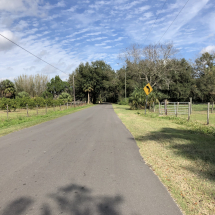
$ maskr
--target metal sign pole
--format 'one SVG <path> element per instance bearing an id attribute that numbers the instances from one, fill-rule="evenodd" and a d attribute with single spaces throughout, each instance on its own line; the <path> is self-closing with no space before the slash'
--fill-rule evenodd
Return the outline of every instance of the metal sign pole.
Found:
<path id="1" fill-rule="evenodd" d="M 148 96 L 146 96 L 146 100 L 145 107 L 145 115 L 146 113 L 147 100 Z"/>

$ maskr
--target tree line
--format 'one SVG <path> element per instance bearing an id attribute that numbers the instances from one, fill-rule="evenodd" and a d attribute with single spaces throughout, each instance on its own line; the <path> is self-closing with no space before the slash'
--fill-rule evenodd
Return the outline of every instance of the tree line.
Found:
<path id="1" fill-rule="evenodd" d="M 159 44 L 142 47 L 138 45 L 133 45 L 129 47 L 123 52 L 119 56 L 124 65 L 119 70 L 115 71 L 106 63 L 100 60 L 92 62 L 81 63 L 69 76 L 68 81 L 62 81 L 58 75 L 50 80 L 47 75 L 22 75 L 14 79 L 14 82 L 6 80 L 0 82 L 0 97 L 13 98 L 26 96 L 33 97 L 40 97 L 54 99 L 63 98 L 72 100 L 73 94 L 73 89 L 75 89 L 76 100 L 85 101 L 89 101 L 93 103 L 102 102 L 121 102 L 127 96 L 127 102 L 133 103 L 136 108 L 145 101 L 145 96 L 143 88 L 148 82 L 153 88 L 153 93 L 151 93 L 149 102 L 166 99 L 173 101 L 188 101 L 191 96 L 195 102 L 207 102 L 215 100 L 215 66 L 214 64 L 215 54 L 204 53 L 193 62 L 188 61 L 183 58 L 180 59 L 176 58 L 177 51 L 171 43 L 166 44 Z M 73 87 L 73 77 L 74 76 L 75 84 Z M 125 94 L 125 86 L 126 88 L 126 95 Z"/>

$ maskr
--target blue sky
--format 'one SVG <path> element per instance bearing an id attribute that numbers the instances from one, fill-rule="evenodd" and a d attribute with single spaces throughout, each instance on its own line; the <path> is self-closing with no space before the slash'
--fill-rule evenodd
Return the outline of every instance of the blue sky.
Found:
<path id="1" fill-rule="evenodd" d="M 88 0 L 71 1 L 61 0 L 0 0 L 0 33 L 19 44 L 28 50 L 62 70 L 67 74 L 72 73 L 81 62 L 89 62 L 97 60 L 103 60 L 116 70 L 120 68 L 124 63 L 118 59 L 118 56 L 124 49 L 132 44 L 137 43 L 141 45 L 156 44 L 188 0 L 166 0 L 144 0 L 111 0 L 107 1 L 103 0 L 98 1 Z M 215 48 L 215 4 L 214 0 L 190 0 L 187 4 L 160 42 L 172 42 L 180 50 L 178 57 L 193 60 L 205 51 L 213 52 Z M 0 80 L 8 78 L 12 80 L 19 75 L 24 74 L 47 74 L 51 78 L 58 74 L 64 81 L 69 77 L 65 74 L 60 72 L 40 61 L 4 39 L 0 36 L 0 57 L 1 61 L 0 74 Z"/>

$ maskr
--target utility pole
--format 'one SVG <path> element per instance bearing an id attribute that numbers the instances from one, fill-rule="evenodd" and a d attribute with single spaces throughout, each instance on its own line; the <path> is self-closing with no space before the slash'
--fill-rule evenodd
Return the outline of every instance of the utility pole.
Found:
<path id="1" fill-rule="evenodd" d="M 126 70 L 125 72 L 125 102 L 126 100 Z"/>
<path id="2" fill-rule="evenodd" d="M 74 78 L 74 74 L 73 76 L 73 89 L 74 101 L 74 108 L 75 106 L 75 91 Z"/>

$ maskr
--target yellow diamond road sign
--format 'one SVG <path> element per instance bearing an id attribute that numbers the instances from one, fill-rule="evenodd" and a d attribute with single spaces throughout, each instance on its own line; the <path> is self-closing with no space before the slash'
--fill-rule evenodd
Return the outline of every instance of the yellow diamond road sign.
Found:
<path id="1" fill-rule="evenodd" d="M 147 96 L 148 95 L 153 91 L 153 90 L 150 84 L 149 83 L 143 88 Z"/>

